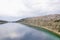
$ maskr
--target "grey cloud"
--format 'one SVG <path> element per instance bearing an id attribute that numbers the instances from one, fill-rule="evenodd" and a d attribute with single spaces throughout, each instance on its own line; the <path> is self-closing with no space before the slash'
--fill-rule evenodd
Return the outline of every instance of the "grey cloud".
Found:
<path id="1" fill-rule="evenodd" d="M 6 20 L 13 20 L 13 18 L 11 16 L 16 17 L 16 18 L 14 18 L 14 20 L 24 18 L 26 17 L 42 16 L 42 15 L 48 15 L 48 14 L 60 14 L 59 10 L 60 11 L 60 0 L 12 0 L 7 2 L 7 0 L 6 1 L 5 3 L 6 5 L 4 5 L 3 1 L 1 3 L 3 3 L 2 5 L 3 5 L 3 7 L 2 6 L 0 8 L 2 8 L 0 11 L 0 16 L 10 16 L 10 17 L 8 17 L 8 19 L 7 18 L 2 18 Z M 9 4 L 9 6 L 7 6 L 7 4 Z M 0 19 L 2 19 L 1 17 Z M 6 4 L 6 3 L 8 3 Z M 5 9 L 7 9 L 5 10 Z M 5 6 L 5 7 L 4 6 Z M 4 7 L 4 8 L 3 8 Z M 3 9 L 4 9 L 4 10 Z M 8 11 L 9 10 L 9 11 Z"/>
<path id="2" fill-rule="evenodd" d="M 33 11 L 36 11 L 33 13 L 32 11 L 32 14 L 34 14 L 35 13 L 36 15 L 45 15 L 45 14 L 60 14 L 59 10 L 60 11 L 60 0 L 40 0 L 40 1 L 39 0 L 24 0 L 24 3 L 26 6 L 27 7 L 33 10 Z M 47 4 L 43 5 L 44 4 L 44 1 Z M 40 4 L 37 4 L 38 3 L 40 2 Z M 39 7 L 38 5 L 40 5 Z M 37 1 L 37 2 L 36 2 Z M 40 1 L 41 1 L 41 2 Z M 36 4 L 37 4 L 37 5 Z M 33 6 L 33 7 L 32 7 Z M 36 6 L 36 7 L 35 7 Z M 44 8 L 44 9 L 43 9 Z"/>

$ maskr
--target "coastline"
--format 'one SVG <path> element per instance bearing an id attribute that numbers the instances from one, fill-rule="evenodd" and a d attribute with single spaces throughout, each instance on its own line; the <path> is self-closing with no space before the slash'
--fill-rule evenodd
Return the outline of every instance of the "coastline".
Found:
<path id="1" fill-rule="evenodd" d="M 22 22 L 21 23 L 25 25 L 30 26 L 33 28 L 34 28 L 38 30 L 42 28 L 42 29 L 47 31 L 51 33 L 52 34 L 53 34 L 58 37 L 60 38 L 60 33 L 57 32 L 50 29 L 46 27 L 35 25 L 30 23 L 30 24 Z"/>

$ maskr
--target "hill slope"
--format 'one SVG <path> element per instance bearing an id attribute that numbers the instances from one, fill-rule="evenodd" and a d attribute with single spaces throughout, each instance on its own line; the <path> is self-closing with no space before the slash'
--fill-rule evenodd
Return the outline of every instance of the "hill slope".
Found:
<path id="1" fill-rule="evenodd" d="M 0 19 L 0 24 L 8 23 L 6 22 L 8 21 L 1 20 Z"/>
<path id="2" fill-rule="evenodd" d="M 41 27 L 41 26 L 45 28 L 49 29 L 55 32 L 60 34 L 60 14 L 56 14 L 52 15 L 49 15 L 36 17 L 28 18 L 16 21 L 19 22 L 21 22 L 25 24 L 32 25 L 39 27 Z"/>

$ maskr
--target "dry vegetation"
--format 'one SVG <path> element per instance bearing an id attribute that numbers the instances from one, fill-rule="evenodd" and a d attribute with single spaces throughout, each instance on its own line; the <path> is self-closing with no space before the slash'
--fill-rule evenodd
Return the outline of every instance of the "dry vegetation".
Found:
<path id="1" fill-rule="evenodd" d="M 49 15 L 37 17 L 30 18 L 22 19 L 23 24 L 24 23 L 36 25 L 36 26 L 41 27 L 41 26 L 52 30 L 58 33 L 60 33 L 60 14 L 56 14 L 54 15 Z"/>

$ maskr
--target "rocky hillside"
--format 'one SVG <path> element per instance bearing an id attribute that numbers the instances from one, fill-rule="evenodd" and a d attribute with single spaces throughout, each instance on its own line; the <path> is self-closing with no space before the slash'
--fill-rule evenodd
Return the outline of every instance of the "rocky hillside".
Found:
<path id="1" fill-rule="evenodd" d="M 52 15 L 49 15 L 36 17 L 28 18 L 16 21 L 19 22 L 20 22 L 31 25 L 32 24 L 36 26 L 42 27 L 41 26 L 52 30 L 53 31 L 60 33 L 60 14 L 56 14 Z"/>

